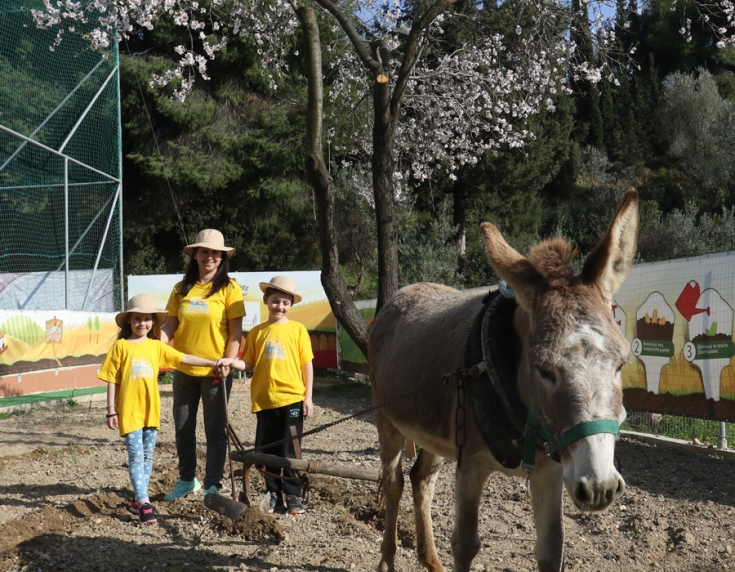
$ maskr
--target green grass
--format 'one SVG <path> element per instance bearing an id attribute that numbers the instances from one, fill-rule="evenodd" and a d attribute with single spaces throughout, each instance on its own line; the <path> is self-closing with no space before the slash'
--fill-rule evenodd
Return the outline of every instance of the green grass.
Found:
<path id="1" fill-rule="evenodd" d="M 25 410 L 12 410 L 14 411 L 4 412 L 0 412 L 0 420 L 4 420 L 13 417 L 17 416 L 21 416 L 27 413 Z"/>

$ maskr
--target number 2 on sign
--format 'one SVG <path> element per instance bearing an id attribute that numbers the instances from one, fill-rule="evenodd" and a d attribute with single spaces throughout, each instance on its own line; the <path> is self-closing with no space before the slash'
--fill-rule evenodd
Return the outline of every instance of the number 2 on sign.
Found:
<path id="1" fill-rule="evenodd" d="M 633 340 L 632 345 L 632 353 L 637 357 L 641 355 L 642 351 L 642 342 L 637 338 Z"/>

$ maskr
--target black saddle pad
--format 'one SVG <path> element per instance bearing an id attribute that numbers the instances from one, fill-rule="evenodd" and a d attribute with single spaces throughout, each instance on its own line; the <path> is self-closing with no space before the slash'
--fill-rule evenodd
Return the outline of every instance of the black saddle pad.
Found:
<path id="1" fill-rule="evenodd" d="M 493 455 L 505 468 L 516 468 L 522 463 L 527 410 L 518 393 L 516 383 L 517 372 L 520 361 L 520 342 L 513 326 L 513 316 L 517 306 L 513 299 L 506 299 L 497 291 L 489 294 L 470 331 L 465 354 L 465 366 L 470 367 L 483 361 L 487 363 L 488 371 L 465 382 L 465 387 L 470 398 L 475 421 L 485 443 Z"/>

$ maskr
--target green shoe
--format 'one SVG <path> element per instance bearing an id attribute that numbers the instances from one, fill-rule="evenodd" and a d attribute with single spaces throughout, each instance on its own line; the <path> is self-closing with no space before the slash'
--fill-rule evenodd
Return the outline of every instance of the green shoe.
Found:
<path id="1" fill-rule="evenodd" d="M 201 489 L 201 485 L 195 477 L 192 481 L 185 481 L 179 478 L 176 483 L 173 489 L 169 494 L 165 495 L 164 500 L 169 501 L 177 500 Z"/>
<path id="2" fill-rule="evenodd" d="M 210 494 L 219 495 L 219 489 L 214 485 L 212 485 L 212 486 L 202 491 L 204 495 Z"/>

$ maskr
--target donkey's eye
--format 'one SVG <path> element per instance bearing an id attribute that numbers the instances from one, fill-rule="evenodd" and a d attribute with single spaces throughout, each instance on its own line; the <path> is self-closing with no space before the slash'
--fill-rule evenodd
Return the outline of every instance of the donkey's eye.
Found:
<path id="1" fill-rule="evenodd" d="M 621 372 L 622 369 L 626 362 L 621 362 L 616 369 L 616 374 Z"/>
<path id="2" fill-rule="evenodd" d="M 536 369 L 540 376 L 546 381 L 552 384 L 556 385 L 556 379 L 554 373 L 542 367 L 537 366 Z"/>

